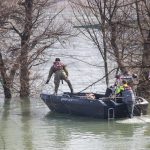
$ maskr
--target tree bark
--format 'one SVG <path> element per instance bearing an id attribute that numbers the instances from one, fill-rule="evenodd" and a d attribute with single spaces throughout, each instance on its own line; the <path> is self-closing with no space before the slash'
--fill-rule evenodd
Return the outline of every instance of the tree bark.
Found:
<path id="1" fill-rule="evenodd" d="M 116 43 L 117 36 L 116 31 L 116 27 L 115 23 L 112 23 L 110 24 L 111 28 L 111 44 L 114 52 L 115 58 L 119 68 L 121 71 L 122 72 L 126 72 L 127 70 L 127 68 L 126 68 L 122 59 L 122 56 L 120 54 L 119 49 Z"/>
<path id="2" fill-rule="evenodd" d="M 6 73 L 6 68 L 5 68 L 2 56 L 1 52 L 0 55 L 0 71 L 2 80 L 2 84 L 4 91 L 4 95 L 6 99 L 8 99 L 12 97 L 11 92 L 10 85 L 10 81 Z"/>
<path id="3" fill-rule="evenodd" d="M 147 39 L 144 43 L 144 46 L 142 60 L 142 67 L 140 76 L 139 83 L 137 90 L 138 95 L 143 97 L 149 100 L 150 102 L 150 79 L 147 77 L 149 77 L 150 69 L 150 32 L 149 30 L 149 35 Z"/>
<path id="4" fill-rule="evenodd" d="M 103 29 L 102 33 L 103 31 L 103 38 L 104 52 L 104 64 L 105 70 L 106 80 L 106 84 L 108 88 L 109 86 L 109 82 L 108 69 L 108 63 L 107 52 L 106 39 L 105 32 Z"/>
<path id="5" fill-rule="evenodd" d="M 26 16 L 25 17 L 25 24 L 23 33 L 21 39 L 21 47 L 20 64 L 20 85 L 21 83 L 20 92 L 20 97 L 28 97 L 30 94 L 29 77 L 28 60 L 29 47 L 28 46 L 30 38 L 32 26 L 32 14 L 33 0 L 25 0 L 25 12 Z"/>

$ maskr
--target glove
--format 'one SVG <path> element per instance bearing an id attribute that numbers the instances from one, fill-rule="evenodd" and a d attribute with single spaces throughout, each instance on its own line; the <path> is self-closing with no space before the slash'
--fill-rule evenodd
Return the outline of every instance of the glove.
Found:
<path id="1" fill-rule="evenodd" d="M 45 84 L 48 84 L 49 83 L 48 79 Z"/>

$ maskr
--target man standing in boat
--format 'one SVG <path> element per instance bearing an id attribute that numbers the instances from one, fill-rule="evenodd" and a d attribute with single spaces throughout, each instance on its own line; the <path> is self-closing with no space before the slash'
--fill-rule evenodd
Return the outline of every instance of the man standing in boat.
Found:
<path id="1" fill-rule="evenodd" d="M 56 58 L 55 61 L 51 67 L 49 73 L 46 83 L 47 85 L 48 83 L 51 78 L 54 72 L 54 81 L 55 87 L 54 92 L 55 90 L 54 94 L 57 94 L 60 82 L 60 80 L 62 80 L 66 81 L 66 82 L 68 85 L 70 89 L 71 93 L 73 93 L 73 90 L 72 85 L 69 79 L 68 78 L 68 70 L 66 69 L 66 65 L 63 64 L 60 60 L 60 58 Z"/>
<path id="2" fill-rule="evenodd" d="M 128 85 L 129 83 L 131 87 L 135 94 L 136 92 L 137 85 L 138 83 L 138 79 L 137 74 L 132 74 L 128 71 L 126 71 L 121 75 L 116 75 L 115 87 L 116 85 L 118 87 L 122 85 L 122 82 L 123 80 L 127 82 Z"/>
<path id="3" fill-rule="evenodd" d="M 128 85 L 126 80 L 123 80 L 122 83 L 123 84 L 116 89 L 116 94 L 121 96 L 123 98 L 122 101 L 126 104 L 128 117 L 131 118 L 133 117 L 133 113 L 135 102 L 135 96 L 131 86 L 130 87 L 130 83 L 128 83 Z"/>

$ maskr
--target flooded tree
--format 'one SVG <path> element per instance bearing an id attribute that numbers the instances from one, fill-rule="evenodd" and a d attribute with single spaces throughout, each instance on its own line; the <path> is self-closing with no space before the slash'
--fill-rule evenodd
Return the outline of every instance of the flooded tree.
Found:
<path id="1" fill-rule="evenodd" d="M 19 92 L 21 97 L 25 97 L 30 95 L 30 86 L 31 80 L 30 75 L 30 71 L 33 67 L 45 62 L 45 57 L 49 48 L 56 42 L 61 42 L 62 38 L 64 41 L 70 34 L 70 28 L 66 26 L 66 22 L 56 18 L 60 15 L 64 8 L 64 6 L 57 8 L 57 1 L 51 0 L 18 0 L 15 4 L 15 8 L 13 8 L 11 12 L 8 16 L 8 18 L 4 26 L 2 27 L 5 31 L 1 37 L 2 41 L 1 60 L 3 61 L 3 65 L 1 70 L 1 74 L 3 77 L 3 72 L 5 72 L 4 78 L 2 78 L 3 84 L 5 80 L 9 83 L 7 86 L 9 88 L 9 92 L 11 95 L 11 88 L 17 92 Z M 11 0 L 7 2 L 11 2 Z M 6 98 L 6 93 L 5 96 Z"/>
<path id="2" fill-rule="evenodd" d="M 106 5 L 98 5 L 98 3 L 100 4 L 100 2 L 99 2 L 95 0 L 92 1 L 88 0 L 84 1 L 80 0 L 75 1 L 69 0 L 71 6 L 75 17 L 77 22 L 73 22 L 74 26 L 75 27 L 79 29 L 79 31 L 94 43 L 98 49 L 101 55 L 104 62 L 104 67 L 106 78 L 106 83 L 107 87 L 109 85 L 108 72 L 108 54 L 106 42 L 107 39 L 106 38 L 107 33 L 106 28 L 106 21 L 104 17 L 102 16 L 106 15 L 105 7 Z M 102 37 L 102 41 L 101 39 Z"/>
<path id="3" fill-rule="evenodd" d="M 112 61 L 116 62 L 117 66 L 121 71 L 121 72 L 125 72 L 127 69 L 126 65 L 126 61 L 130 62 L 129 58 L 127 61 L 127 56 L 131 58 L 133 53 L 133 51 L 131 48 L 131 42 L 129 41 L 136 33 L 135 29 L 131 28 L 130 30 L 129 27 L 124 25 L 129 23 L 129 21 L 127 17 L 128 15 L 127 8 L 123 8 L 127 4 L 123 2 L 125 1 L 113 0 L 106 1 L 104 0 L 99 0 L 101 1 L 93 0 L 94 1 L 89 0 L 83 1 L 79 0 L 75 2 L 74 2 L 70 0 L 71 5 L 76 19 L 77 26 L 83 34 L 92 40 L 93 42 L 97 47 L 100 52 L 101 55 L 104 62 L 104 67 L 106 78 L 106 84 L 109 85 L 109 81 L 108 74 Z M 133 33 L 133 35 L 130 34 Z"/>
<path id="4" fill-rule="evenodd" d="M 150 101 L 150 23 L 149 25 L 150 19 L 150 2 L 146 0 L 141 1 L 137 1 L 137 0 L 135 2 L 136 10 L 136 14 L 138 26 L 139 32 L 141 33 L 143 49 L 141 65 L 140 70 L 140 78 L 138 88 L 137 88 L 139 95 L 148 98 Z"/>
<path id="5" fill-rule="evenodd" d="M 15 0 L 11 1 L 11 4 L 9 0 L 3 1 L 4 0 L 0 0 L 0 8 L 1 6 L 0 13 L 0 42 L 1 40 L 0 44 L 1 42 L 0 55 L 0 74 L 1 82 L 4 92 L 5 98 L 11 98 L 11 86 L 10 81 L 13 75 L 13 74 L 15 67 L 13 67 L 11 68 L 9 74 L 11 75 L 8 75 L 7 70 L 7 61 L 6 56 L 7 52 L 6 48 L 5 51 L 3 46 L 7 43 L 4 42 L 5 33 L 6 34 L 8 30 L 7 31 L 6 25 L 7 27 L 7 23 L 9 19 L 10 14 L 12 13 L 15 8 L 15 2 L 16 2 Z"/>
<path id="6" fill-rule="evenodd" d="M 144 32 L 149 31 L 149 2 L 146 0 L 142 1 L 120 0 L 107 0 L 109 1 L 101 0 L 87 0 L 83 1 L 79 0 L 75 2 L 71 0 L 69 0 L 73 9 L 74 14 L 76 18 L 76 22 L 77 26 L 82 33 L 86 36 L 90 37 L 90 38 L 94 43 L 100 51 L 104 62 L 105 70 L 105 75 L 108 69 L 112 62 L 116 62 L 117 66 L 121 73 L 125 72 L 129 70 L 133 73 L 135 72 L 139 74 L 139 77 L 141 81 L 141 68 L 147 68 L 146 74 L 148 78 L 148 73 L 149 69 L 148 64 L 150 64 L 148 60 L 148 41 L 142 39 L 146 39 Z M 144 91 L 146 92 L 146 88 Z"/>

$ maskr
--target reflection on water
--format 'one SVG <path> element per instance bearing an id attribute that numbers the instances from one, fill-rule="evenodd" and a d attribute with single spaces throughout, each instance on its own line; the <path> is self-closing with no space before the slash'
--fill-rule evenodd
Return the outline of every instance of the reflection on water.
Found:
<path id="1" fill-rule="evenodd" d="M 21 115 L 22 131 L 22 139 L 24 147 L 24 149 L 31 150 L 33 149 L 32 145 L 33 146 L 32 140 L 33 142 L 32 136 L 31 123 L 30 116 L 31 118 L 30 113 L 31 115 L 30 110 L 30 99 L 24 99 L 26 100 L 22 100 L 21 105 Z"/>
<path id="2" fill-rule="evenodd" d="M 3 106 L 4 110 L 2 114 L 2 120 L 4 120 L 4 121 L 7 120 L 8 116 L 9 116 L 10 102 L 11 101 L 6 100 L 5 102 L 4 100 L 4 105 Z M 2 144 L 0 144 L 3 149 L 6 149 L 6 144 L 5 140 L 2 133 L 1 135 L 0 133 L 1 143 Z M 5 134 L 5 130 L 7 126 L 8 125 L 4 123 L 3 125 L 3 121 L 2 123 L 2 125 L 1 123 L 3 131 Z"/>
<path id="3" fill-rule="evenodd" d="M 150 123 L 146 123 L 141 124 L 137 122 L 132 124 L 124 123 L 118 123 L 118 120 L 113 120 L 109 121 L 90 118 L 58 114 L 50 112 L 43 102 L 39 99 L 28 99 L 24 100 L 20 99 L 15 99 L 8 103 L 3 104 L 1 101 L 0 106 L 1 110 L 0 111 L 0 150 L 47 150 L 51 149 L 56 150 L 77 150 L 75 149 L 84 150 L 130 150 L 146 150 L 150 149 Z M 148 115 L 144 118 L 150 119 Z"/>

